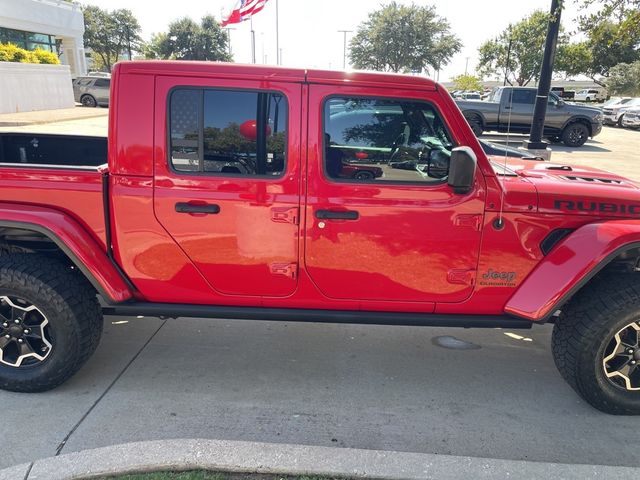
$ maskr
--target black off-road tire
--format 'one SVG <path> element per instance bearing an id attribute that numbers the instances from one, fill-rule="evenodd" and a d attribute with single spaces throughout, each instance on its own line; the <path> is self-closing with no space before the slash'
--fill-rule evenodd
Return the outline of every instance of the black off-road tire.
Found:
<path id="1" fill-rule="evenodd" d="M 615 384 L 605 373 L 603 362 L 614 335 L 627 325 L 640 321 L 640 274 L 618 274 L 614 275 L 602 275 L 583 288 L 562 311 L 555 324 L 552 337 L 552 350 L 555 363 L 560 373 L 573 389 L 590 404 L 597 409 L 610 414 L 625 415 L 640 415 L 640 390 L 632 391 Z"/>
<path id="2" fill-rule="evenodd" d="M 465 117 L 474 134 L 478 138 L 483 132 L 483 126 L 482 119 L 478 115 L 474 114 L 470 114 Z"/>
<path id="3" fill-rule="evenodd" d="M 75 374 L 94 352 L 100 340 L 103 324 L 102 312 L 94 289 L 78 271 L 59 261 L 34 254 L 12 253 L 0 256 L 0 296 L 8 296 L 21 299 L 36 307 L 48 319 L 52 347 L 45 359 L 35 364 L 16 366 L 0 363 L 0 389 L 18 392 L 41 392 L 55 388 Z"/>
<path id="4" fill-rule="evenodd" d="M 375 177 L 373 173 L 368 171 L 358 171 L 360 172 L 356 172 L 353 176 L 354 179 L 359 180 L 373 180 Z"/>
<path id="5" fill-rule="evenodd" d="M 562 133 L 562 140 L 565 145 L 571 147 L 579 147 L 583 145 L 587 141 L 590 134 L 589 128 L 585 124 L 581 122 L 576 122 L 571 124 L 567 125 Z"/>

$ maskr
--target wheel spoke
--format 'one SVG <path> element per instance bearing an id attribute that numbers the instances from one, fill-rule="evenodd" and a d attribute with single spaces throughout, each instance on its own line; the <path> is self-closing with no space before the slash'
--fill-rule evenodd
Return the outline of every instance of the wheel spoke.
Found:
<path id="1" fill-rule="evenodd" d="M 33 354 L 35 353 L 29 342 L 24 341 L 26 342 L 20 343 L 18 343 L 18 345 L 20 356 L 25 355 Z"/>
<path id="2" fill-rule="evenodd" d="M 611 372 L 618 371 L 628 363 L 631 359 L 630 355 L 625 355 L 619 354 L 609 360 L 608 363 Z"/>
<path id="3" fill-rule="evenodd" d="M 627 328 L 624 333 L 620 335 L 621 340 L 621 344 L 625 346 L 634 348 L 638 346 L 638 339 L 639 341 L 638 334 L 639 332 L 634 329 Z"/>
<path id="4" fill-rule="evenodd" d="M 41 328 L 30 328 L 28 334 L 24 334 L 24 337 L 28 339 L 35 340 L 42 340 L 42 335 L 40 329 Z"/>
<path id="5" fill-rule="evenodd" d="M 3 336 L 1 337 L 0 338 L 0 349 L 2 349 L 6 347 L 12 340 L 7 338 Z"/>

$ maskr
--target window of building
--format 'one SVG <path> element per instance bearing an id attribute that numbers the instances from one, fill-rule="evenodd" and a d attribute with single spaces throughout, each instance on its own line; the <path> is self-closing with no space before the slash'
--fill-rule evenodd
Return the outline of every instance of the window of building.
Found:
<path id="1" fill-rule="evenodd" d="M 365 182 L 369 181 L 416 182 L 439 182 L 447 176 L 451 151 L 455 145 L 440 116 L 433 106 L 422 101 L 350 97 L 333 97 L 326 101 L 324 107 L 324 169 L 328 177 L 337 180 Z"/>
<path id="2" fill-rule="evenodd" d="M 173 168 L 180 172 L 195 172 L 213 174 L 278 176 L 284 172 L 285 166 L 287 121 L 288 106 L 285 97 L 280 93 L 230 90 L 179 88 L 173 91 L 170 97 L 170 158 Z"/>
<path id="3" fill-rule="evenodd" d="M 50 35 L 24 31 L 5 28 L 0 28 L 0 43 L 11 43 L 21 48 L 29 50 L 42 49 L 50 51 L 55 53 L 56 51 L 55 44 L 56 46 L 55 37 Z"/>

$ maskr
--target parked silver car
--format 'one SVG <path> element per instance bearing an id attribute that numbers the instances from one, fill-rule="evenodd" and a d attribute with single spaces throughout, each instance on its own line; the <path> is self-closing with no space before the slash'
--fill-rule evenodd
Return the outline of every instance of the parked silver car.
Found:
<path id="1" fill-rule="evenodd" d="M 110 78 L 93 76 L 88 76 L 84 77 L 78 77 L 73 82 L 73 88 L 75 101 L 80 103 L 86 107 L 109 106 Z"/>
<path id="2" fill-rule="evenodd" d="M 621 119 L 621 123 L 623 127 L 638 129 L 640 129 L 640 107 L 634 107 L 627 110 L 623 115 Z"/>
<path id="3" fill-rule="evenodd" d="M 622 100 L 618 103 L 604 108 L 602 109 L 604 117 L 602 122 L 606 125 L 614 125 L 621 126 L 626 112 L 630 109 L 640 106 L 640 98 L 630 98 L 632 99 Z"/>

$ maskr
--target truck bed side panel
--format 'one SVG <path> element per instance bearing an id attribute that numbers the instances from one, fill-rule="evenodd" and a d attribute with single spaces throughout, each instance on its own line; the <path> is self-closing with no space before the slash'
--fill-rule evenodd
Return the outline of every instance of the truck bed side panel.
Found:
<path id="1" fill-rule="evenodd" d="M 103 176 L 96 170 L 82 170 L 55 168 L 44 168 L 0 167 L 0 202 L 19 203 L 25 205 L 37 205 L 55 209 L 67 214 L 79 223 L 94 239 L 100 246 L 101 251 L 105 251 L 105 227 L 103 215 L 102 190 L 101 182 Z"/>

